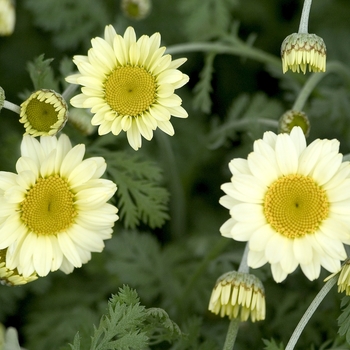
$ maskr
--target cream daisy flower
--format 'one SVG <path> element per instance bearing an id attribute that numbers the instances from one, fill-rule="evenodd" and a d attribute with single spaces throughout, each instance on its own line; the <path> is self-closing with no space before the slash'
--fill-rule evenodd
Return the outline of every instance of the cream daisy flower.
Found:
<path id="1" fill-rule="evenodd" d="M 220 229 L 222 235 L 236 240 L 249 242 L 248 265 L 254 269 L 270 263 L 273 276 L 276 282 L 281 282 L 300 265 L 303 272 L 310 280 L 318 279 L 321 266 L 331 272 L 340 270 L 340 261 L 347 258 L 343 243 L 350 244 L 350 223 L 349 216 L 350 194 L 350 162 L 342 162 L 342 156 L 339 152 L 339 142 L 335 140 L 316 140 L 307 146 L 301 127 L 294 127 L 290 134 L 281 134 L 277 135 L 272 132 L 266 132 L 261 140 L 254 141 L 254 150 L 246 159 L 233 159 L 228 165 L 233 176 L 230 183 L 223 184 L 222 189 L 227 194 L 220 199 L 220 203 L 230 210 L 231 217 Z"/>
<path id="2" fill-rule="evenodd" d="M 141 136 L 148 140 L 152 139 L 154 130 L 158 128 L 170 135 L 174 135 L 174 130 L 170 120 L 171 115 L 182 118 L 187 118 L 187 113 L 181 105 L 182 99 L 173 92 L 188 82 L 189 78 L 178 69 L 186 60 L 185 58 L 172 60 L 170 55 L 163 55 L 166 47 L 160 47 L 160 34 L 156 33 L 149 37 L 144 35 L 136 41 L 136 33 L 132 27 L 128 27 L 123 37 L 117 34 L 112 25 L 105 27 L 105 39 L 98 37 L 91 40 L 92 46 L 87 56 L 74 56 L 73 60 L 80 73 L 69 76 L 65 79 L 70 83 L 82 85 L 82 93 L 72 98 L 71 103 L 74 107 L 83 108 L 90 108 L 94 116 L 92 120 L 92 125 L 99 125 L 98 131 L 101 136 L 110 132 L 117 136 L 121 131 L 126 131 L 129 144 L 136 150 L 141 147 Z"/>
<path id="3" fill-rule="evenodd" d="M 35 272 L 40 276 L 45 276 L 51 271 L 60 269 L 66 273 L 70 273 L 74 267 L 80 267 L 91 259 L 91 252 L 101 252 L 104 247 L 104 240 L 111 238 L 113 223 L 118 219 L 117 208 L 110 204 L 106 203 L 116 191 L 116 186 L 112 181 L 100 178 L 106 168 L 106 163 L 102 157 L 95 157 L 83 160 L 86 147 L 82 144 L 72 147 L 69 138 L 65 135 L 61 135 L 59 139 L 55 137 L 41 137 L 40 142 L 33 137 L 25 134 L 21 146 L 21 155 L 16 165 L 17 173 L 0 172 L 0 249 L 7 249 L 6 258 L 7 269 L 15 269 L 26 278 Z"/>

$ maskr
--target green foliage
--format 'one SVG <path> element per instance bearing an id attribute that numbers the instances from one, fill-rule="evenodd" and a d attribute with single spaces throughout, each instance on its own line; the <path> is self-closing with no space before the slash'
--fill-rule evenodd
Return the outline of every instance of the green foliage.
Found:
<path id="1" fill-rule="evenodd" d="M 43 89 L 43 88 L 47 89 L 51 89 L 59 92 L 59 88 L 56 80 L 55 79 L 53 70 L 50 65 L 53 60 L 53 58 L 48 59 L 44 59 L 44 53 L 33 60 L 33 61 L 28 63 L 28 70 L 35 90 Z"/>
<path id="2" fill-rule="evenodd" d="M 211 81 L 213 73 L 213 62 L 215 58 L 216 54 L 215 53 L 211 53 L 206 55 L 205 64 L 200 74 L 200 79 L 196 86 L 194 87 L 193 91 L 195 95 L 193 99 L 193 105 L 195 109 L 199 109 L 205 113 L 209 113 L 211 109 L 212 104 L 210 94 L 212 91 Z"/>
<path id="3" fill-rule="evenodd" d="M 342 312 L 338 319 L 338 324 L 339 328 L 338 332 L 340 336 L 345 336 L 348 343 L 350 343 L 350 296 L 346 296 L 342 298 L 341 305 Z"/>
<path id="4" fill-rule="evenodd" d="M 238 96 L 232 103 L 227 113 L 226 120 L 221 124 L 217 121 L 213 124 L 212 131 L 210 135 L 210 146 L 213 150 L 225 144 L 229 140 L 233 140 L 237 137 L 237 133 L 245 129 L 251 135 L 252 139 L 259 138 L 268 125 L 272 129 L 276 129 L 277 125 L 277 121 L 281 115 L 283 110 L 281 105 L 278 101 L 270 99 L 264 94 L 259 92 L 252 96 L 245 94 Z"/>
<path id="5" fill-rule="evenodd" d="M 36 0 L 26 0 L 25 4 L 27 8 L 33 15 L 35 20 L 35 24 L 39 26 L 45 30 L 53 33 L 53 43 L 60 49 L 69 49 L 76 48 L 81 44 L 85 44 L 89 42 L 89 38 L 97 35 L 111 19 L 104 2 L 97 2 L 93 0 L 62 0 L 58 1 Z"/>
<path id="6" fill-rule="evenodd" d="M 284 350 L 283 342 L 278 345 L 274 339 L 269 340 L 263 339 L 264 346 L 265 344 L 264 350 Z"/>
<path id="7" fill-rule="evenodd" d="M 165 47 L 183 43 L 186 50 L 172 55 L 189 59 L 181 69 L 190 76 L 190 82 L 178 92 L 188 113 L 189 119 L 171 118 L 176 133 L 170 140 L 175 160 L 162 159 L 162 149 L 155 140 L 145 143 L 138 152 L 124 150 L 123 135 L 82 135 L 66 126 L 64 130 L 75 144 L 81 142 L 87 145 L 87 153 L 106 158 L 107 176 L 119 186 L 115 198 L 121 219 L 116 223 L 114 237 L 106 242 L 106 248 L 101 254 L 93 253 L 91 261 L 68 276 L 57 271 L 28 285 L 14 288 L 0 285 L 0 321 L 7 327 L 16 326 L 23 347 L 29 350 L 122 349 L 132 348 L 186 350 L 214 350 L 222 348 L 229 321 L 207 311 L 210 294 L 216 279 L 223 273 L 238 267 L 244 244 L 220 237 L 219 228 L 228 217 L 228 212 L 217 202 L 223 194 L 219 186 L 230 179 L 226 164 L 234 157 L 245 157 L 252 148 L 252 142 L 268 130 L 276 131 L 279 117 L 292 106 L 304 85 L 312 74 L 283 74 L 279 64 L 266 66 L 257 58 L 242 59 L 247 48 L 279 58 L 281 42 L 289 34 L 297 30 L 303 1 L 244 0 L 179 0 L 175 1 L 153 0 L 150 16 L 138 22 L 124 17 L 119 6 L 122 1 L 66 0 L 59 1 L 37 0 L 17 1 L 17 21 L 14 36 L 1 37 L 0 64 L 0 80 L 9 101 L 20 104 L 33 89 L 43 88 L 63 91 L 68 85 L 64 78 L 75 71 L 71 56 L 86 55 L 91 38 L 103 35 L 104 26 L 112 22 L 120 34 L 129 26 L 133 26 L 138 36 L 160 32 Z M 244 322 L 236 340 L 236 349 L 283 349 L 303 313 L 322 286 L 325 271 L 318 281 L 309 282 L 299 268 L 282 283 L 277 284 L 272 280 L 269 265 L 251 271 L 264 281 L 268 313 L 265 322 Z M 311 123 L 311 132 L 308 143 L 317 138 L 340 139 L 342 153 L 350 153 L 349 94 L 347 75 L 326 74 L 313 91 L 304 107 Z M 303 332 L 297 346 L 301 349 L 324 350 L 349 349 L 349 297 L 343 299 L 337 328 L 336 319 L 339 314 L 339 294 L 333 289 L 323 301 Z M 327 45 L 327 64 L 338 59 L 348 71 L 350 54 L 347 15 L 350 10 L 350 2 L 339 0 L 340 6 L 334 6 L 333 1 L 313 2 L 309 28 L 324 38 Z M 3 109 L 1 113 L 0 144 L 1 170 L 14 170 L 24 129 L 10 111 Z M 179 175 L 179 183 L 184 189 L 180 232 L 176 236 L 171 227 L 179 218 L 169 205 L 176 202 L 177 194 L 168 184 L 174 168 Z M 227 52 L 192 52 L 192 42 L 215 43 L 219 38 L 239 50 L 234 56 Z M 130 284 L 110 299 L 106 310 L 106 299 L 125 283 Z"/>
<path id="8" fill-rule="evenodd" d="M 237 0 L 187 0 L 179 3 L 180 8 L 181 10 L 187 18 L 185 27 L 186 33 L 190 39 L 205 40 L 220 36 L 227 31 L 231 20 L 232 12 L 237 6 Z"/>
<path id="9" fill-rule="evenodd" d="M 118 187 L 117 195 L 119 198 L 117 206 L 120 210 L 119 214 L 126 227 L 135 228 L 141 221 L 152 228 L 161 227 L 169 217 L 167 204 L 169 199 L 169 194 L 167 190 L 161 186 L 162 178 L 162 172 L 158 165 L 151 161 L 142 159 L 139 155 L 129 152 L 118 151 L 111 152 L 105 149 L 96 149 L 92 148 L 91 151 L 95 152 L 106 159 L 108 166 L 107 172 L 111 177 Z"/>
<path id="10" fill-rule="evenodd" d="M 190 317 L 186 322 L 183 327 L 184 332 L 185 336 L 177 342 L 171 347 L 171 350 L 214 350 L 219 349 L 216 344 L 212 341 L 208 340 L 203 340 L 203 335 L 201 329 L 202 323 L 202 319 L 195 317 Z"/>
<path id="11" fill-rule="evenodd" d="M 156 344 L 165 341 L 171 341 L 181 336 L 181 332 L 177 325 L 172 321 L 164 310 L 152 308 L 148 309 L 141 305 L 136 291 L 127 286 L 123 286 L 117 295 L 113 295 L 108 303 L 108 311 L 106 315 L 102 316 L 98 328 L 95 327 L 91 342 L 90 350 L 111 350 L 116 349 L 120 350 L 143 349 L 147 349 L 149 344 Z M 74 343 L 70 345 L 72 350 L 80 350 L 80 344 L 79 333 L 74 338 Z"/>

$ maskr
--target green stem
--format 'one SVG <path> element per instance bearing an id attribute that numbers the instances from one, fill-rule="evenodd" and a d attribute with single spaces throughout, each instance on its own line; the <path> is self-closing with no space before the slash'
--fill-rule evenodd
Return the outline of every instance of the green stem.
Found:
<path id="1" fill-rule="evenodd" d="M 3 108 L 10 110 L 18 114 L 20 114 L 20 107 L 17 105 L 5 100 L 4 103 Z"/>
<path id="2" fill-rule="evenodd" d="M 238 332 L 240 323 L 240 319 L 238 318 L 235 318 L 231 319 L 226 337 L 224 345 L 223 350 L 232 350 L 234 347 L 235 342 Z"/>
<path id="3" fill-rule="evenodd" d="M 293 350 L 302 332 L 312 316 L 324 298 L 336 283 L 339 275 L 335 275 L 329 280 L 328 280 L 316 296 L 308 308 L 299 322 L 292 335 L 285 349 L 286 350 Z"/>
<path id="4" fill-rule="evenodd" d="M 298 33 L 308 33 L 308 28 L 309 16 L 312 0 L 304 0 L 304 4 L 303 6 L 301 18 L 299 28 Z"/>
<path id="5" fill-rule="evenodd" d="M 64 100 L 68 100 L 73 94 L 75 92 L 79 85 L 73 84 L 69 84 L 67 88 L 66 88 L 62 94 L 62 96 Z"/>
<path id="6" fill-rule="evenodd" d="M 226 336 L 225 342 L 224 345 L 223 350 L 232 350 L 234 347 L 235 341 L 238 333 L 240 322 L 241 322 L 239 318 L 232 318 L 230 322 Z M 245 273 L 249 273 L 249 267 L 247 261 L 248 254 L 249 250 L 249 243 L 246 243 L 242 258 L 238 269 L 238 272 Z"/>
<path id="7" fill-rule="evenodd" d="M 278 121 L 276 120 L 263 118 L 253 119 L 246 119 L 234 120 L 228 123 L 227 123 L 220 127 L 215 130 L 212 135 L 215 139 L 215 136 L 224 133 L 228 134 L 230 130 L 236 130 L 246 126 L 249 126 L 251 123 L 265 125 L 269 127 L 278 129 Z"/>
<path id="8" fill-rule="evenodd" d="M 170 207 L 170 214 L 171 218 L 170 223 L 170 227 L 171 233 L 173 237 L 179 237 L 185 235 L 186 227 L 186 207 L 184 190 L 182 185 L 180 176 L 173 151 L 171 145 L 169 141 L 169 136 L 160 131 L 156 131 L 155 135 L 160 144 L 160 149 L 162 153 L 163 162 L 164 166 L 164 171 L 169 182 L 170 192 L 171 196 Z"/>
<path id="9" fill-rule="evenodd" d="M 238 269 L 238 272 L 245 273 L 249 273 L 249 267 L 247 261 L 249 250 L 249 243 L 246 243 L 242 258 Z"/>
<path id="10" fill-rule="evenodd" d="M 329 73 L 336 73 L 343 77 L 347 80 L 347 84 L 350 85 L 350 71 L 345 65 L 341 63 L 336 61 L 331 61 L 333 62 L 328 63 L 326 72 L 322 73 L 312 73 L 300 91 L 298 96 L 291 110 L 299 111 L 303 111 L 302 110 L 307 100 L 311 93 L 322 79 Z"/>
<path id="11" fill-rule="evenodd" d="M 230 54 L 244 57 L 253 59 L 261 62 L 265 64 L 270 64 L 279 67 L 281 66 L 281 60 L 275 56 L 265 52 L 265 51 L 252 47 L 248 45 L 242 41 L 237 40 L 234 42 L 235 46 L 229 46 L 228 44 L 207 42 L 202 42 L 186 43 L 182 44 L 174 45 L 167 48 L 166 53 L 171 54 L 176 54 L 190 52 L 215 52 L 223 54 Z"/>

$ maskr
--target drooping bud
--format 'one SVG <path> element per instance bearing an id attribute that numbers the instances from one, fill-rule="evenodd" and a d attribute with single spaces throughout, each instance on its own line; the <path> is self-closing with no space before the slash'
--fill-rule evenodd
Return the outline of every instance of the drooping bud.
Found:
<path id="1" fill-rule="evenodd" d="M 294 72 L 300 72 L 300 70 L 305 74 L 308 66 L 309 72 L 324 72 L 326 69 L 326 47 L 322 38 L 314 34 L 304 33 L 293 33 L 285 38 L 281 46 L 281 53 L 283 73 L 287 72 L 289 68 Z"/>
<path id="2" fill-rule="evenodd" d="M 230 319 L 235 318 L 239 318 L 243 321 L 245 321 L 250 317 L 253 322 L 263 320 L 265 319 L 266 308 L 265 303 L 265 294 L 262 282 L 254 275 L 235 271 L 231 271 L 221 276 L 217 281 L 211 295 L 208 309 L 215 314 L 220 314 L 221 317 L 228 316 Z"/>

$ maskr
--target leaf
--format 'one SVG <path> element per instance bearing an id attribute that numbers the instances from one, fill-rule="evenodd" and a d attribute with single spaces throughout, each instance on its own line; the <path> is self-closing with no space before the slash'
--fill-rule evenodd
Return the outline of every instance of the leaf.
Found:
<path id="1" fill-rule="evenodd" d="M 338 318 L 338 324 L 339 328 L 338 333 L 341 336 L 345 336 L 348 343 L 350 343 L 350 296 L 346 296 L 342 298 L 341 305 L 342 312 L 340 316 Z"/>
<path id="2" fill-rule="evenodd" d="M 102 317 L 99 326 L 95 330 L 92 338 L 90 350 L 99 350 L 118 349 L 122 350 L 135 349 L 141 349 L 146 347 L 148 339 L 148 337 L 144 331 L 141 331 L 142 325 L 146 317 L 145 307 L 141 306 L 139 302 L 135 303 L 137 296 L 136 292 L 127 286 L 123 286 L 117 295 L 113 295 L 108 302 L 108 313 Z"/>
<path id="3" fill-rule="evenodd" d="M 220 125 L 217 123 L 213 125 L 211 134 L 210 135 L 210 148 L 215 149 L 225 144 L 228 140 L 233 139 L 237 136 L 237 132 L 246 130 L 251 134 L 253 139 L 255 139 L 261 136 L 262 132 L 272 128 L 276 128 L 278 124 L 278 120 L 281 115 L 283 110 L 281 105 L 278 101 L 269 99 L 265 94 L 259 92 L 252 96 L 246 94 L 242 94 L 235 99 L 232 103 L 227 114 L 226 120 Z"/>
<path id="4" fill-rule="evenodd" d="M 212 104 L 210 93 L 212 92 L 212 88 L 211 83 L 213 72 L 213 62 L 215 58 L 216 54 L 214 53 L 210 53 L 206 55 L 205 62 L 204 66 L 200 74 L 200 80 L 196 85 L 193 90 L 194 94 L 193 103 L 194 109 L 199 109 L 205 113 L 210 113 Z"/>
<path id="5" fill-rule="evenodd" d="M 93 150 L 99 155 L 104 157 L 108 163 L 107 171 L 118 186 L 117 195 L 119 197 L 118 206 L 120 212 L 120 216 L 127 228 L 135 228 L 141 221 L 152 228 L 161 227 L 168 218 L 169 220 L 168 210 L 169 192 L 161 186 L 162 176 L 161 168 L 151 161 L 141 159 L 140 156 L 127 152 L 112 152 L 102 148 Z"/>
<path id="6" fill-rule="evenodd" d="M 271 341 L 264 339 L 263 340 L 263 341 L 265 345 L 264 350 L 284 350 L 284 347 L 282 342 L 278 345 L 274 339 L 272 337 Z"/>
<path id="7" fill-rule="evenodd" d="M 106 250 L 110 253 L 110 258 L 107 264 L 107 270 L 114 276 L 116 275 L 121 281 L 143 291 L 142 297 L 149 302 L 159 296 L 163 285 L 166 281 L 166 263 L 163 258 L 164 257 L 160 249 L 160 245 L 154 237 L 148 234 L 142 234 L 132 231 L 127 231 L 119 234 L 117 239 L 111 241 L 114 245 L 110 244 L 106 246 Z"/>
<path id="8" fill-rule="evenodd" d="M 71 350 L 80 350 L 80 337 L 79 332 L 77 332 L 74 338 L 73 343 L 74 344 L 69 344 L 69 345 L 71 348 Z"/>
<path id="9" fill-rule="evenodd" d="M 171 342 L 175 339 L 182 338 L 182 333 L 180 329 L 176 323 L 172 321 L 167 313 L 163 309 L 159 308 L 151 308 L 147 310 L 147 321 L 150 325 L 144 329 L 149 329 L 147 333 L 150 335 L 150 344 L 157 344 L 166 341 Z"/>
<path id="10" fill-rule="evenodd" d="M 110 16 L 107 10 L 105 2 L 97 2 L 94 0 L 62 0 L 58 1 L 36 0 L 27 0 L 25 3 L 26 8 L 31 12 L 36 25 L 52 33 L 52 39 L 55 45 L 60 49 L 68 49 L 77 48 L 79 44 L 85 43 L 88 44 L 91 37 L 95 36 L 107 23 L 110 23 Z"/>
<path id="11" fill-rule="evenodd" d="M 185 23 L 184 29 L 191 40 L 207 40 L 218 36 L 226 32 L 231 21 L 231 10 L 236 7 L 238 3 L 236 0 L 189 0 L 180 2 L 180 10 L 184 13 Z"/>
<path id="12" fill-rule="evenodd" d="M 35 90 L 43 89 L 41 88 L 56 90 L 54 91 L 59 91 L 58 84 L 54 76 L 53 70 L 50 65 L 53 60 L 53 58 L 48 59 L 44 59 L 44 53 L 33 60 L 32 62 L 28 62 L 27 67 Z"/>

